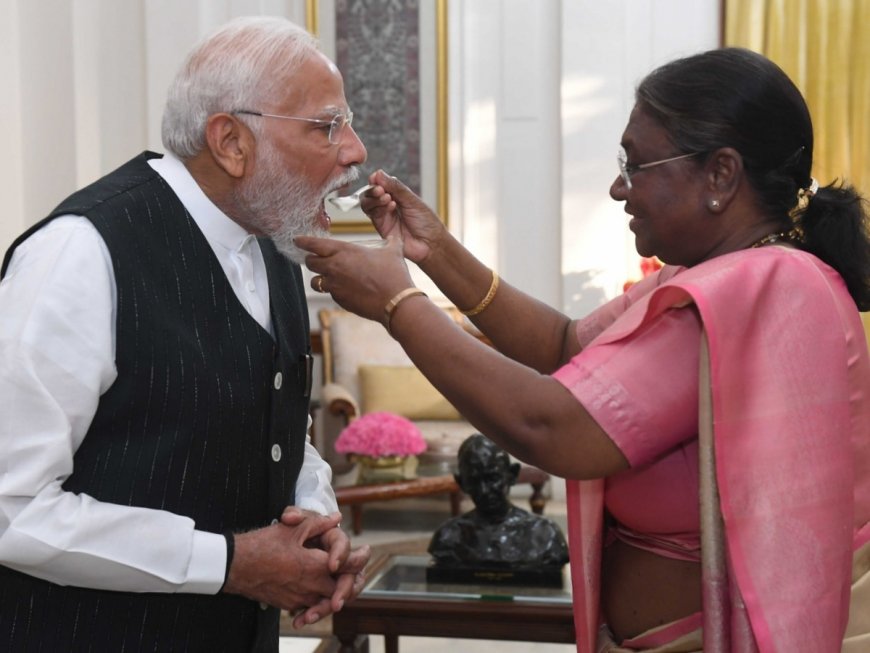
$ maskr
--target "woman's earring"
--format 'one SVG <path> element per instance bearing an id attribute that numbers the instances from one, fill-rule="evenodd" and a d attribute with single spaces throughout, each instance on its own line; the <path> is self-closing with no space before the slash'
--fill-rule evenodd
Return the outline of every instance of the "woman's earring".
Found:
<path id="1" fill-rule="evenodd" d="M 709 201 L 709 206 L 710 210 L 715 211 L 719 210 L 720 206 L 720 202 L 716 199 L 713 199 Z"/>

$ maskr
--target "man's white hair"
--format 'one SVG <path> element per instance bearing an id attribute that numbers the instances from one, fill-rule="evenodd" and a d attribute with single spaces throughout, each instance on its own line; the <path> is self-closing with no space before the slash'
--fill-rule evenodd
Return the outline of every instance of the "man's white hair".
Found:
<path id="1" fill-rule="evenodd" d="M 301 63 L 318 51 L 316 39 L 307 31 L 286 19 L 273 17 L 244 17 L 232 20 L 204 39 L 192 50 L 170 86 L 162 120 L 162 140 L 166 149 L 182 160 L 193 157 L 205 147 L 205 128 L 208 115 L 243 109 L 260 111 L 262 103 L 287 91 Z M 259 124 L 251 128 L 258 132 Z"/>

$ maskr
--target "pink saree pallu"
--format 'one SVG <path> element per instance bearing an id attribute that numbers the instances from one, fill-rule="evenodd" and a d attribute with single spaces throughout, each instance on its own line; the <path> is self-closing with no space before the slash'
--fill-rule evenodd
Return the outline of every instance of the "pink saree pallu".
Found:
<path id="1" fill-rule="evenodd" d="M 809 254 L 779 246 L 728 254 L 683 271 L 648 294 L 590 344 L 617 342 L 665 311 L 694 304 L 703 324 L 708 358 L 699 377 L 700 419 L 704 651 L 819 653 L 869 651 L 870 607 L 857 593 L 852 602 L 853 614 L 846 633 L 853 585 L 870 595 L 870 555 L 866 545 L 870 538 L 870 365 L 860 317 L 838 274 Z M 596 652 L 599 560 L 588 549 L 600 541 L 603 492 L 599 485 L 585 498 L 575 482 L 568 482 L 569 531 L 579 653 Z M 702 440 L 706 428 L 710 441 L 705 454 Z M 713 486 L 703 480 L 706 463 Z M 631 646 L 630 650 L 671 650 Z M 865 648 L 848 648 L 852 640 Z"/>

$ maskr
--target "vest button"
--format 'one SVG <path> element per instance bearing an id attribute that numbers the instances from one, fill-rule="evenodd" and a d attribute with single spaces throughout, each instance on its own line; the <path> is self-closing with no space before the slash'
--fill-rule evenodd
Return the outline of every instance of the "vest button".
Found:
<path id="1" fill-rule="evenodd" d="M 283 379 L 283 375 L 280 371 L 275 374 L 274 379 L 274 387 L 276 390 L 280 390 L 282 386 Z"/>
<path id="2" fill-rule="evenodd" d="M 274 444 L 271 449 L 271 456 L 274 462 L 279 462 L 282 456 L 282 451 L 280 445 Z"/>

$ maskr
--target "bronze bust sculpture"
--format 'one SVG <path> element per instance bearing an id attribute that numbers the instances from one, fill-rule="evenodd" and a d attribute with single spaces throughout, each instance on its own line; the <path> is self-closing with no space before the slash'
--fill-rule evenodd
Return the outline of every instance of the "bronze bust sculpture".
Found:
<path id="1" fill-rule="evenodd" d="M 458 486 L 474 500 L 475 509 L 445 522 L 434 533 L 428 549 L 433 558 L 427 578 L 431 581 L 470 582 L 500 582 L 561 585 L 561 568 L 568 560 L 568 549 L 563 535 L 557 524 L 548 518 L 528 512 L 513 505 L 508 498 L 510 488 L 516 481 L 520 465 L 511 462 L 508 454 L 483 435 L 475 433 L 464 441 L 459 450 L 458 471 L 455 475 Z"/>

